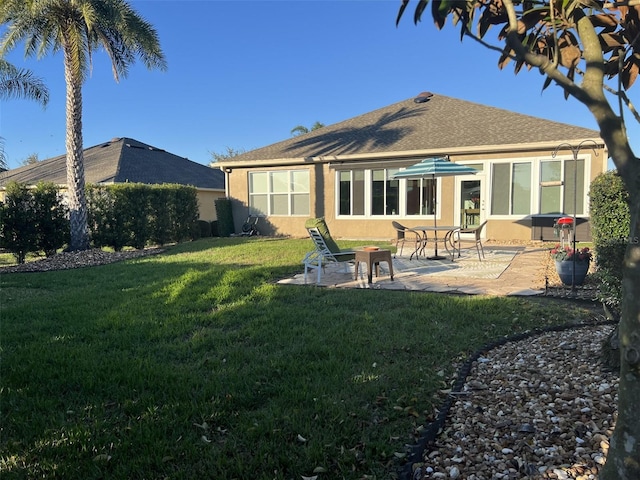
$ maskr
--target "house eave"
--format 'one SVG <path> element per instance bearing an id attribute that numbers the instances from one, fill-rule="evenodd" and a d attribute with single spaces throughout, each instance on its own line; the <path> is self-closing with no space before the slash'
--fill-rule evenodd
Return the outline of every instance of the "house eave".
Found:
<path id="1" fill-rule="evenodd" d="M 606 148 L 604 142 L 600 137 L 594 138 L 580 138 L 571 140 L 528 143 L 454 147 L 446 149 L 427 149 L 358 154 L 313 156 L 235 161 L 218 162 L 217 167 L 227 172 L 237 168 L 259 168 L 283 166 L 296 166 L 308 164 L 327 163 L 336 163 L 383 160 L 394 160 L 401 161 L 423 157 L 447 155 L 455 156 L 513 152 L 512 153 L 541 151 L 546 152 L 555 150 L 561 144 L 573 145 L 588 140 L 594 141 L 598 148 Z"/>

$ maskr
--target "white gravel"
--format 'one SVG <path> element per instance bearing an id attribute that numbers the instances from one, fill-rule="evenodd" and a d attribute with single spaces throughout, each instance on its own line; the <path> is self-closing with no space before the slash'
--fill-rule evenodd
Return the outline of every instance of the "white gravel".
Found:
<path id="1" fill-rule="evenodd" d="M 450 410 L 444 429 L 424 454 L 424 461 L 413 465 L 413 479 L 443 478 L 477 480 L 510 479 L 596 479 L 605 461 L 616 416 L 618 373 L 607 371 L 601 367 L 599 360 L 600 346 L 613 326 L 591 326 L 559 332 L 551 332 L 495 348 L 479 358 L 474 364 L 463 388 Z"/>

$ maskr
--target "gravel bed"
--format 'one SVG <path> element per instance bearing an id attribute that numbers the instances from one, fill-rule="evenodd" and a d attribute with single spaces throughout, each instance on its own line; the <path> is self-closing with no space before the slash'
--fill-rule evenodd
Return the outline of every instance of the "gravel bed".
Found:
<path id="1" fill-rule="evenodd" d="M 0 267 L 0 273 L 33 272 L 38 272 L 78 268 L 102 265 L 139 257 L 160 253 L 165 250 L 161 248 L 147 248 L 143 250 L 131 250 L 116 252 L 109 252 L 98 249 L 90 249 L 85 251 L 75 252 L 67 252 L 59 253 L 50 257 L 27 262 L 23 264 Z"/>
<path id="2" fill-rule="evenodd" d="M 413 480 L 435 478 L 481 480 L 488 479 L 596 479 L 605 460 L 617 412 L 618 373 L 608 371 L 600 366 L 599 355 L 601 344 L 613 327 L 609 325 L 550 332 L 517 342 L 507 343 L 484 354 L 475 361 L 461 391 L 457 394 L 441 433 L 424 453 L 424 461 L 411 466 Z"/>

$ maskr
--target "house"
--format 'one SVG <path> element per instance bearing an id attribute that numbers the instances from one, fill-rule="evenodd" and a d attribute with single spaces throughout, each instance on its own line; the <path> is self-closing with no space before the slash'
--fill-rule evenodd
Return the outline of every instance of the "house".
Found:
<path id="1" fill-rule="evenodd" d="M 85 182 L 95 184 L 135 183 L 154 184 L 181 184 L 196 187 L 200 217 L 203 220 L 212 221 L 217 218 L 214 203 L 216 198 L 225 197 L 224 175 L 221 171 L 189 160 L 130 138 L 115 138 L 109 141 L 84 149 Z M 12 181 L 33 185 L 41 181 L 54 183 L 61 186 L 66 185 L 66 154 L 33 164 L 0 173 L 0 188 Z"/>
<path id="2" fill-rule="evenodd" d="M 424 91 L 416 97 L 258 149 L 250 151 L 219 163 L 226 176 L 227 195 L 232 201 L 236 229 L 249 213 L 263 216 L 260 229 L 265 233 L 305 237 L 304 220 L 308 217 L 325 217 L 334 237 L 379 240 L 395 238 L 392 219 L 410 226 L 433 224 L 435 215 L 438 225 L 477 225 L 487 219 L 484 236 L 498 240 L 552 239 L 554 219 L 564 215 L 573 215 L 575 198 L 579 240 L 588 239 L 588 189 L 592 180 L 607 169 L 607 152 L 598 131 L 538 118 Z M 477 170 L 475 175 L 426 179 L 391 179 L 394 173 L 426 158 L 443 156 Z M 581 145 L 575 160 L 571 147 Z"/>

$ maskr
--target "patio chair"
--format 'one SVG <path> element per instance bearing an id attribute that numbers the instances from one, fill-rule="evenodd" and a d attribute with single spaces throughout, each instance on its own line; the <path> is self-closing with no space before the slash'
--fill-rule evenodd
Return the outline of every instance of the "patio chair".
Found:
<path id="1" fill-rule="evenodd" d="M 310 269 L 316 269 L 317 273 L 317 283 L 319 284 L 321 280 L 321 275 L 327 263 L 338 263 L 343 264 L 345 273 L 349 273 L 349 263 L 354 263 L 355 259 L 355 252 L 350 250 L 341 250 L 332 237 L 326 224 L 324 218 L 311 218 L 305 222 L 305 227 L 314 243 L 315 249 L 305 255 L 302 262 L 305 266 L 304 273 L 304 282 L 307 283 L 307 274 Z"/>
<path id="2" fill-rule="evenodd" d="M 406 239 L 407 234 L 412 234 L 415 236 L 414 243 L 414 253 L 418 251 L 422 244 L 425 240 L 419 232 L 403 225 L 396 221 L 392 221 L 392 225 L 396 231 L 396 254 L 398 249 L 398 245 L 400 245 L 400 255 L 401 257 Z M 394 259 L 396 256 L 394 253 Z"/>
<path id="3" fill-rule="evenodd" d="M 472 228 L 459 228 L 454 230 L 449 237 L 449 241 L 452 248 L 452 261 L 455 254 L 456 249 L 458 253 L 458 258 L 460 258 L 461 247 L 461 243 L 465 242 L 474 243 L 477 250 L 479 260 L 481 261 L 485 256 L 481 239 L 482 231 L 487 222 L 486 219 L 483 223 L 476 227 Z M 473 234 L 475 238 L 469 239 L 460 236 L 463 234 Z"/>

